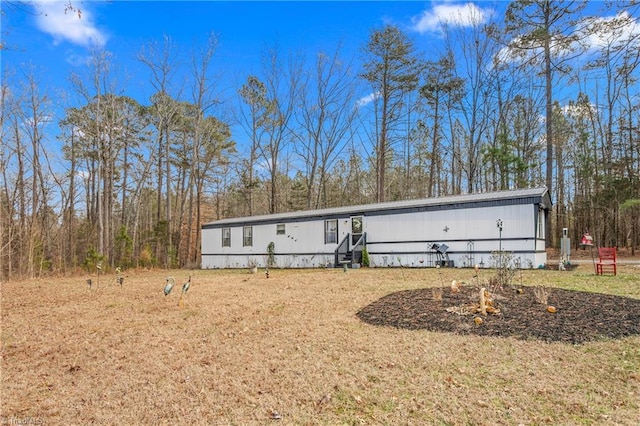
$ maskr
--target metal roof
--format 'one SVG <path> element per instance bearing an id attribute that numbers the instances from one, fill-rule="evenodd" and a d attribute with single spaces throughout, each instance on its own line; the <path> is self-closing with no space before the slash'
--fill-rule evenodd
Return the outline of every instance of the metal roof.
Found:
<path id="1" fill-rule="evenodd" d="M 423 207 L 449 206 L 453 207 L 464 204 L 481 202 L 485 203 L 494 201 L 498 202 L 507 200 L 535 198 L 544 208 L 551 208 L 551 201 L 546 187 L 537 187 L 539 188 L 521 189 L 448 196 L 409 200 L 377 203 L 311 210 L 298 211 L 265 215 L 261 215 L 245 217 L 229 218 L 203 224 L 202 228 L 219 227 L 229 225 L 247 224 L 265 222 L 286 222 L 305 218 L 326 217 L 341 215 L 354 215 L 378 212 L 401 210 Z"/>

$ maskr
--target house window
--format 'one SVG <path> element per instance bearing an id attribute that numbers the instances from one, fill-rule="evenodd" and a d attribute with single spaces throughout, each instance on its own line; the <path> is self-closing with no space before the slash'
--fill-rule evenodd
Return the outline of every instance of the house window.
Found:
<path id="1" fill-rule="evenodd" d="M 231 247 L 231 241 L 230 228 L 222 228 L 222 247 Z"/>
<path id="2" fill-rule="evenodd" d="M 252 226 L 246 226 L 244 227 L 243 228 L 243 246 L 252 246 L 253 243 L 252 238 Z"/>
<path id="3" fill-rule="evenodd" d="M 540 209 L 538 212 L 538 234 L 537 238 L 545 238 L 545 211 Z"/>
<path id="4" fill-rule="evenodd" d="M 285 224 L 277 224 L 276 234 L 279 235 L 285 235 Z"/>
<path id="5" fill-rule="evenodd" d="M 338 223 L 337 218 L 333 220 L 325 220 L 325 244 L 333 244 L 337 243 L 337 229 Z"/>

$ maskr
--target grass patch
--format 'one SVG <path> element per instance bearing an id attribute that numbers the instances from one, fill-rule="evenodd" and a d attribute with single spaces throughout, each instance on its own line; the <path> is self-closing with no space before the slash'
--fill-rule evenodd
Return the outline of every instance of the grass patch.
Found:
<path id="1" fill-rule="evenodd" d="M 472 283 L 474 271 L 461 269 L 360 269 L 345 274 L 340 270 L 271 270 L 269 279 L 239 271 L 192 271 L 192 282 L 183 308 L 178 307 L 179 291 L 163 296 L 165 277 L 172 274 L 179 283 L 189 275 L 186 271 L 128 272 L 124 285 L 89 290 L 84 277 L 2 283 L 1 413 L 3 419 L 39 419 L 45 424 L 268 424 L 276 411 L 282 424 L 324 425 L 329 424 L 600 424 L 637 425 L 640 404 L 640 336 L 614 340 L 605 339 L 579 345 L 379 327 L 363 323 L 355 315 L 361 308 L 393 292 L 437 287 L 455 280 Z M 623 265 L 617 277 L 597 277 L 581 266 L 570 272 L 526 270 L 515 281 L 526 286 L 546 285 L 555 288 L 603 293 L 640 299 L 639 269 Z M 489 279 L 491 271 L 483 270 L 479 279 Z"/>

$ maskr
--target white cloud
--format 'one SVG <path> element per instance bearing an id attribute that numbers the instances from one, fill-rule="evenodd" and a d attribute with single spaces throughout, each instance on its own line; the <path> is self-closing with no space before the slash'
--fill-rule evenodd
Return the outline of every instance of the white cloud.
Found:
<path id="1" fill-rule="evenodd" d="M 441 31 L 444 25 L 463 27 L 469 27 L 486 22 L 493 11 L 489 9 L 483 9 L 471 2 L 465 3 L 446 3 L 436 4 L 432 9 L 423 11 L 422 14 L 412 19 L 412 29 L 418 33 L 437 32 Z"/>
<path id="2" fill-rule="evenodd" d="M 594 114 L 598 114 L 598 109 L 597 105 L 593 103 L 585 104 L 571 102 L 571 103 L 563 106 L 562 109 L 563 113 L 568 117 L 574 118 L 587 117 Z"/>
<path id="3" fill-rule="evenodd" d="M 363 97 L 356 101 L 356 107 L 358 108 L 363 107 L 369 104 L 375 100 L 380 96 L 380 92 L 375 92 L 370 94 Z"/>
<path id="4" fill-rule="evenodd" d="M 41 1 L 37 3 L 38 13 L 36 17 L 36 22 L 39 29 L 44 32 L 50 34 L 53 38 L 56 44 L 67 41 L 76 45 L 87 47 L 102 47 L 106 44 L 107 36 L 95 25 L 91 11 L 87 7 L 87 3 L 82 3 L 80 11 L 68 10 L 69 1 Z"/>
<path id="5" fill-rule="evenodd" d="M 625 47 L 630 50 L 634 48 L 640 49 L 640 24 L 625 11 L 613 17 L 591 17 L 583 19 L 574 29 L 574 33 L 579 41 L 573 42 L 570 46 L 564 43 L 561 36 L 556 40 L 551 40 L 551 52 L 554 57 L 562 58 L 577 52 L 584 52 L 591 54 L 600 49 L 609 48 Z M 508 63 L 529 60 L 536 57 L 542 58 L 542 48 L 532 43 L 527 49 L 515 49 L 508 47 L 502 48 L 496 57 L 501 63 Z M 516 37 L 512 40 L 511 45 L 518 45 L 521 37 Z"/>
<path id="6" fill-rule="evenodd" d="M 91 55 L 86 55 L 78 54 L 72 51 L 65 52 L 65 61 L 71 65 L 76 67 L 81 66 L 86 66 L 90 64 L 91 59 Z"/>
<path id="7" fill-rule="evenodd" d="M 636 46 L 640 47 L 640 24 L 624 10 L 615 17 L 598 17 L 590 18 L 584 21 L 584 29 L 579 31 L 587 31 L 588 35 L 585 39 L 583 43 L 587 50 L 592 50 L 612 46 L 622 45 L 631 41 Z"/>
<path id="8" fill-rule="evenodd" d="M 533 41 L 523 42 L 522 37 L 518 36 L 512 39 L 509 46 L 502 48 L 496 56 L 497 60 L 501 63 L 508 63 L 526 61 L 530 61 L 537 62 L 542 60 L 543 56 L 543 48 L 539 42 Z M 550 51 L 552 56 L 556 58 L 566 57 L 575 51 L 578 46 L 572 45 L 566 45 L 563 40 L 563 36 L 552 36 L 550 43 Z"/>

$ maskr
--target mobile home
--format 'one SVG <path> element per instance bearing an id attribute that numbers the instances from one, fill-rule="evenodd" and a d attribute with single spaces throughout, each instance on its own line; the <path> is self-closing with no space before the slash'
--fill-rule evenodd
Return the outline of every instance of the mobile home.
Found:
<path id="1" fill-rule="evenodd" d="M 551 207 L 551 200 L 546 187 L 371 204 L 218 220 L 202 226 L 202 269 L 261 267 L 299 268 L 337 266 L 344 265 L 359 266 L 365 257 L 370 267 L 432 267 L 436 266 L 469 267 L 476 265 L 490 267 L 496 252 L 509 252 L 517 265 L 526 269 L 546 264 L 545 237 L 545 217 Z"/>

